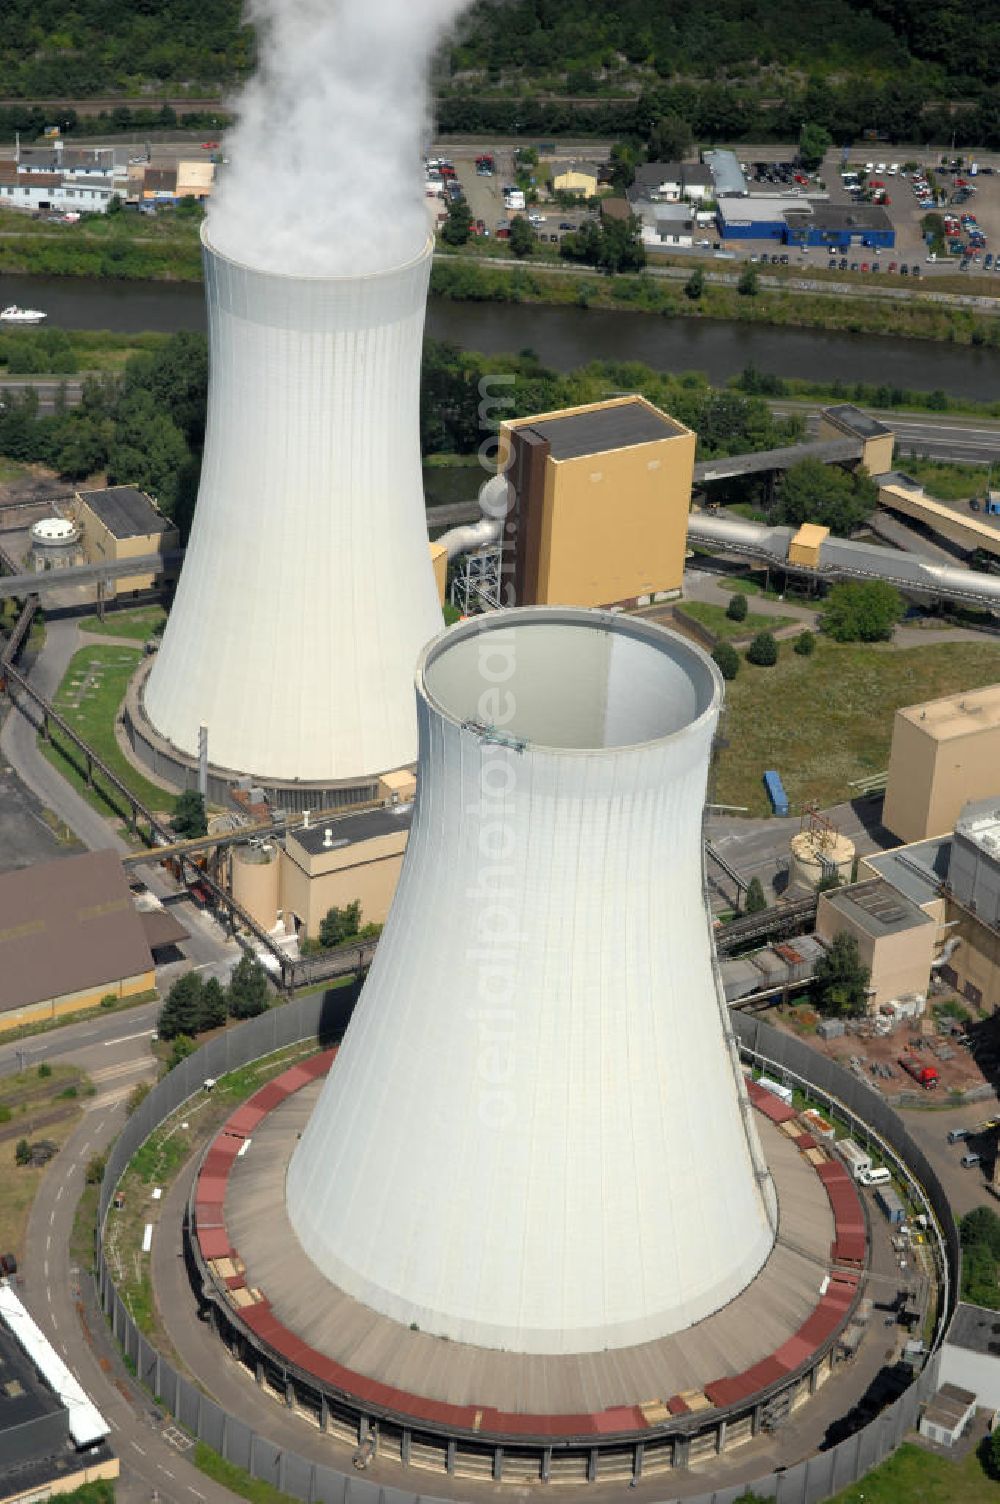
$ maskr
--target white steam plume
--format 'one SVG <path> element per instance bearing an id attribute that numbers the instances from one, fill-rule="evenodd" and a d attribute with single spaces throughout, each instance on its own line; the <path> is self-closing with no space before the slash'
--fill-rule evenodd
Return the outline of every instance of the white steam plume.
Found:
<path id="1" fill-rule="evenodd" d="M 430 229 L 419 156 L 429 123 L 428 64 L 446 28 L 466 7 L 470 0 L 248 0 L 248 18 L 258 29 L 258 70 L 237 103 L 238 122 L 226 141 L 228 159 L 211 207 L 207 233 L 213 246 L 231 258 L 265 270 L 309 276 L 336 276 L 389 269 L 418 255 Z"/>

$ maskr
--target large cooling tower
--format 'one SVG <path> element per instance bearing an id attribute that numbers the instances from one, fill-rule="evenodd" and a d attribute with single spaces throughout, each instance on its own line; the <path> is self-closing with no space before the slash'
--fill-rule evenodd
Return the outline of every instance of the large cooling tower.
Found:
<path id="1" fill-rule="evenodd" d="M 754 1279 L 775 1239 L 775 1197 L 752 1123 L 714 967 L 702 881 L 702 810 L 723 685 L 702 651 L 654 625 L 605 613 L 540 608 L 486 615 L 437 637 L 423 652 L 416 673 L 420 750 L 417 806 L 402 876 L 373 967 L 337 1060 L 288 1169 L 286 1206 L 305 1252 L 332 1282 L 385 1316 L 459 1341 L 531 1353 L 582 1352 L 639 1343 L 679 1331 L 726 1304 Z"/>
<path id="2" fill-rule="evenodd" d="M 218 253 L 203 230 L 211 366 L 206 447 L 195 519 L 174 605 L 144 695 L 145 711 L 155 730 L 189 757 L 198 755 L 199 725 L 206 725 L 211 764 L 268 779 L 334 782 L 370 776 L 414 760 L 418 744 L 411 681 L 419 650 L 440 627 L 441 618 L 429 555 L 420 464 L 418 417 L 421 349 L 431 245 L 410 263 L 389 272 L 335 279 L 284 276 L 254 269 Z"/>

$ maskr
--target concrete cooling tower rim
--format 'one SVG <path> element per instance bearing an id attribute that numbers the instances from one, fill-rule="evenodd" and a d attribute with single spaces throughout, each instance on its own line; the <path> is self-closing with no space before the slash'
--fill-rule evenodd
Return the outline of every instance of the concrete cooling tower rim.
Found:
<path id="1" fill-rule="evenodd" d="M 571 670 L 574 700 L 607 703 L 615 680 L 625 666 L 612 661 L 613 644 L 629 645 L 641 677 L 648 678 L 658 665 L 669 670 L 660 687 L 681 690 L 694 697 L 694 713 L 677 718 L 677 709 L 666 697 L 662 706 L 664 722 L 647 736 L 628 735 L 630 717 L 618 736 L 586 746 L 554 733 L 562 729 L 557 706 L 547 718 L 556 724 L 540 725 L 517 710 L 497 729 L 514 740 L 522 738 L 536 748 L 566 756 L 605 757 L 628 750 L 664 745 L 690 735 L 717 714 L 724 697 L 724 682 L 716 664 L 704 650 L 663 626 L 614 613 L 581 608 L 535 607 L 492 613 L 446 629 L 427 644 L 418 660 L 415 676 L 416 691 L 439 716 L 460 728 L 476 720 L 476 704 L 482 691 L 505 688 L 492 670 L 486 674 L 476 669 L 475 645 L 488 648 L 489 635 L 504 633 L 514 666 L 509 680 L 516 696 L 517 660 L 528 655 L 527 676 Z M 565 651 L 587 640 L 584 633 L 603 636 L 609 648 L 608 662 L 583 664 Z"/>
<path id="2" fill-rule="evenodd" d="M 433 255 L 434 239 L 429 235 L 418 253 L 389 267 L 369 272 L 361 271 L 345 274 L 325 276 L 300 271 L 284 272 L 256 264 L 248 257 L 238 257 L 221 248 L 211 237 L 211 221 L 210 217 L 201 224 L 200 235 L 202 247 L 214 257 L 260 277 L 292 283 L 301 283 L 343 285 L 360 282 L 371 282 L 395 277 Z"/>

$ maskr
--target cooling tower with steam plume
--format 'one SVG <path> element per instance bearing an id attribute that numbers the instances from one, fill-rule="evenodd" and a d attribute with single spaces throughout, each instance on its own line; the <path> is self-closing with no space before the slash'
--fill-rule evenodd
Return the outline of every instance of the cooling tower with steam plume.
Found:
<path id="1" fill-rule="evenodd" d="M 702 810 L 723 685 L 713 664 L 698 648 L 653 625 L 606 613 L 530 608 L 481 617 L 437 637 L 422 653 L 416 675 L 420 744 L 417 806 L 399 887 L 364 990 L 338 1057 L 289 1166 L 285 1196 L 290 1222 L 306 1254 L 331 1282 L 386 1317 L 450 1339 L 522 1353 L 580 1353 L 639 1344 L 681 1331 L 732 1301 L 759 1273 L 775 1242 L 776 1198 L 753 1124 L 714 964 L 702 883 Z"/>
<path id="2" fill-rule="evenodd" d="M 419 651 L 441 622 L 428 548 L 419 449 L 420 360 L 431 248 L 418 153 L 426 127 L 428 60 L 446 25 L 463 7 L 454 0 L 425 0 L 407 7 L 397 1 L 257 0 L 249 13 L 260 29 L 260 71 L 246 91 L 227 150 L 231 158 L 202 235 L 209 319 L 210 379 L 206 444 L 197 508 L 177 595 L 142 701 L 152 732 L 183 760 L 195 758 L 204 725 L 211 765 L 259 779 L 327 785 L 364 780 L 413 760 L 417 750 L 411 676 Z M 364 187 L 355 162 L 364 148 Z"/>

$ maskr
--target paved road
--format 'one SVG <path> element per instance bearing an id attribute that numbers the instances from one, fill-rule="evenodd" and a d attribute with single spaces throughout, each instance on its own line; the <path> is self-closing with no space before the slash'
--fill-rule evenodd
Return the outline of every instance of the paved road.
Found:
<path id="1" fill-rule="evenodd" d="M 124 1119 L 123 1104 L 111 1105 L 100 1091 L 79 1127 L 50 1166 L 36 1197 L 29 1223 L 21 1294 L 28 1308 L 110 1424 L 110 1441 L 123 1462 L 119 1496 L 128 1504 L 148 1503 L 157 1493 L 162 1504 L 233 1504 L 233 1495 L 201 1474 L 186 1457 L 187 1443 L 128 1375 L 92 1297 L 92 1281 L 72 1264 L 69 1249 L 70 1234 L 88 1160 L 118 1135 Z M 176 1435 L 184 1450 L 170 1442 L 170 1434 Z"/>

